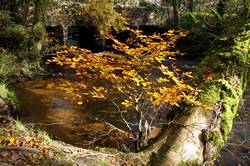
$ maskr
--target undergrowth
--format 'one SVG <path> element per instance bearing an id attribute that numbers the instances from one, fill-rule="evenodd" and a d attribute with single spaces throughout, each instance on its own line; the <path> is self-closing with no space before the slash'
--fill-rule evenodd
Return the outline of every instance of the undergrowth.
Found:
<path id="1" fill-rule="evenodd" d="M 71 161 L 67 161 L 64 155 L 60 153 L 61 149 L 56 148 L 61 146 L 58 142 L 56 143 L 50 138 L 46 132 L 39 130 L 32 128 L 34 127 L 24 125 L 23 123 L 17 120 L 13 120 L 13 119 L 1 116 L 0 118 L 1 124 L 0 129 L 1 133 L 0 140 L 0 148 L 5 149 L 5 148 L 8 150 L 3 153 L 0 152 L 0 163 L 8 163 L 12 165 L 19 165 L 50 166 L 55 166 L 59 165 L 64 166 L 73 165 Z M 15 159 L 12 158 L 15 156 Z"/>
<path id="2" fill-rule="evenodd" d="M 14 108 L 15 109 L 17 109 L 19 105 L 18 106 L 18 101 L 14 92 L 8 88 L 6 84 L 0 82 L 0 97 L 2 97 L 4 99 L 9 101 L 10 103 Z"/>

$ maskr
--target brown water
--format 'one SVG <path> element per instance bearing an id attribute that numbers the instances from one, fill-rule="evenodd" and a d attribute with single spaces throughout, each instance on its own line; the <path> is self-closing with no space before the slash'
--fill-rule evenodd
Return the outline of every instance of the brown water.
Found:
<path id="1" fill-rule="evenodd" d="M 19 119 L 27 123 L 33 123 L 37 127 L 43 129 L 56 138 L 67 143 L 86 148 L 92 148 L 96 146 L 105 146 L 112 147 L 124 150 L 133 149 L 131 142 L 125 135 L 118 132 L 113 128 L 112 128 L 110 124 L 121 127 L 123 127 L 119 117 L 118 112 L 110 110 L 105 110 L 107 107 L 106 103 L 91 102 L 85 105 L 78 105 L 76 101 L 70 99 L 74 97 L 70 94 L 65 93 L 65 91 L 56 89 L 51 89 L 46 85 L 59 81 L 55 79 L 38 79 L 20 84 L 16 87 L 16 91 L 20 104 L 21 110 L 25 115 L 20 117 Z"/>

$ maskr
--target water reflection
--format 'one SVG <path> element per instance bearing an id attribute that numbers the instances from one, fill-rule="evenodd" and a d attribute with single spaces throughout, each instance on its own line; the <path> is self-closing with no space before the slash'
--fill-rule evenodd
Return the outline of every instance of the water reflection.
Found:
<path id="1" fill-rule="evenodd" d="M 97 146 L 105 146 L 117 148 L 124 150 L 129 149 L 127 148 L 134 149 L 131 146 L 131 141 L 123 134 L 112 128 L 109 124 L 119 125 L 119 117 L 116 116 L 117 112 L 110 110 L 104 110 L 105 104 L 95 103 L 90 103 L 84 106 L 78 105 L 75 101 L 71 100 L 74 96 L 66 93 L 62 90 L 47 88 L 47 84 L 58 80 L 45 80 L 39 79 L 17 85 L 16 92 L 21 104 L 21 111 L 26 115 L 19 118 L 26 123 L 34 123 L 38 127 L 44 129 L 55 137 L 67 143 L 86 148 Z"/>

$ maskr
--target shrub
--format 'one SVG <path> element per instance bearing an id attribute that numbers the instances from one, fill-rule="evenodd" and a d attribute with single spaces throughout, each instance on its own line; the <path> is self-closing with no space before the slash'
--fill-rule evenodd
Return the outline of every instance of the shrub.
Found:
<path id="1" fill-rule="evenodd" d="M 8 27 L 2 31 L 0 33 L 0 45 L 6 49 L 16 50 L 25 49 L 29 48 L 30 42 L 31 44 L 31 39 L 29 34 L 30 32 L 29 28 L 26 27 L 21 25 L 16 25 L 14 26 Z"/>
<path id="2" fill-rule="evenodd" d="M 2 51 L 4 52 L 0 53 L 0 77 L 2 81 L 3 81 L 12 76 L 17 74 L 17 72 L 16 57 L 14 55 L 9 52 L 6 51 Z"/>
<path id="3" fill-rule="evenodd" d="M 82 17 L 82 18 L 84 25 L 90 28 L 93 27 L 100 33 L 102 34 L 106 34 L 113 29 L 121 29 L 124 25 L 126 21 L 126 19 L 125 19 L 117 12 L 115 10 L 112 3 L 111 4 L 110 0 L 95 0 L 88 2 L 79 12 Z"/>
<path id="4" fill-rule="evenodd" d="M 0 10 L 0 28 L 4 28 L 12 24 L 13 23 L 11 19 L 12 19 L 10 15 L 10 13 L 11 12 L 7 11 L 2 10 L 1 12 Z"/>
<path id="5" fill-rule="evenodd" d="M 34 60 L 30 59 L 30 53 L 26 51 L 21 51 L 17 53 L 14 54 L 9 51 L 5 51 L 0 52 L 0 79 L 2 82 L 6 82 L 10 80 L 12 78 L 20 78 L 20 76 L 24 75 L 29 76 L 27 75 L 31 75 L 32 72 L 30 71 L 34 71 L 38 70 L 38 67 L 35 65 Z"/>

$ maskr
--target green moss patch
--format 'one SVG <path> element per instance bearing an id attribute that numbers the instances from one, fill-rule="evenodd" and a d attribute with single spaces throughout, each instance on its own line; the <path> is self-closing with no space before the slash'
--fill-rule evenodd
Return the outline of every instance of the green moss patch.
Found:
<path id="1" fill-rule="evenodd" d="M 232 128 L 233 124 L 233 120 L 237 112 L 238 106 L 238 104 L 240 100 L 239 98 L 227 97 L 226 97 L 223 102 L 224 111 L 221 115 L 222 121 L 221 129 L 223 136 L 224 140 L 228 139 L 227 138 L 227 136 L 230 132 Z"/>
<path id="2" fill-rule="evenodd" d="M 203 91 L 203 92 L 200 97 L 201 102 L 206 105 L 210 107 L 213 107 L 216 103 L 220 101 L 221 97 L 220 94 L 221 88 L 217 86 L 219 85 L 214 84 L 212 84 L 209 86 L 204 85 L 208 88 L 205 88 Z"/>
<path id="3" fill-rule="evenodd" d="M 223 147 L 225 142 L 221 133 L 217 131 L 207 131 L 206 133 L 205 131 L 204 137 L 205 141 L 210 142 L 208 141 L 213 141 L 215 145 L 219 148 L 222 148 Z"/>
<path id="4" fill-rule="evenodd" d="M 180 166 L 198 166 L 202 165 L 200 161 L 198 160 L 190 160 L 188 161 L 184 161 L 177 165 Z"/>

